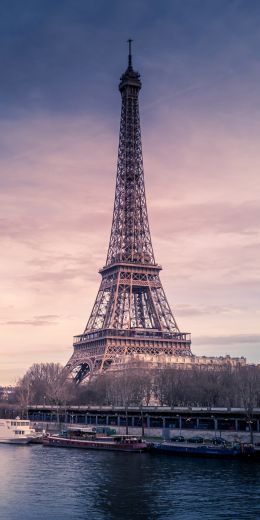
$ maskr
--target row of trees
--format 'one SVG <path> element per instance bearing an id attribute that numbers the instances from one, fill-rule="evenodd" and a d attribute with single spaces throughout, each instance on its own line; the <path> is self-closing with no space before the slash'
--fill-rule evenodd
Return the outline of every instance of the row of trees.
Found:
<path id="1" fill-rule="evenodd" d="M 29 404 L 44 404 L 48 405 L 69 404 L 104 405 L 122 406 L 158 404 L 172 406 L 207 406 L 244 407 L 248 410 L 254 407 L 260 407 L 260 366 L 246 366 L 235 369 L 228 366 L 218 369 L 205 369 L 197 367 L 192 369 L 184 369 L 173 366 L 155 369 L 148 368 L 147 365 L 129 365 L 124 369 L 117 372 L 109 371 L 94 377 L 86 383 L 77 386 L 74 382 L 63 379 L 63 367 L 58 364 L 46 363 L 44 364 L 34 364 L 19 381 L 15 392 L 14 399 L 23 409 Z"/>
<path id="2" fill-rule="evenodd" d="M 63 375 L 63 368 L 61 364 L 57 363 L 38 363 L 31 366 L 23 377 L 18 382 L 13 397 L 13 401 L 20 404 L 21 408 L 25 408 L 30 404 L 61 404 L 71 399 L 71 392 L 74 388 L 74 383 L 64 380 Z"/>

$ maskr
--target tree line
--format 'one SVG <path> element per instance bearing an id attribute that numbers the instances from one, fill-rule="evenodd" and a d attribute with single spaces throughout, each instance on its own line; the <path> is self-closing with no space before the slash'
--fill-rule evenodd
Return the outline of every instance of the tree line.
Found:
<path id="1" fill-rule="evenodd" d="M 185 369 L 173 365 L 160 368 L 150 368 L 143 363 L 133 365 L 129 363 L 124 369 L 117 371 L 109 371 L 93 376 L 85 383 L 77 385 L 71 380 L 64 378 L 63 368 L 60 364 L 50 363 L 33 364 L 26 373 L 18 382 L 12 399 L 24 409 L 29 405 L 37 404 L 42 405 L 91 405 L 136 406 L 156 404 L 160 405 L 189 407 L 193 406 L 210 407 L 243 407 L 249 410 L 255 407 L 260 407 L 260 366 L 248 365 L 235 368 L 229 366 L 208 369 L 201 367 L 195 367 L 191 369 Z"/>

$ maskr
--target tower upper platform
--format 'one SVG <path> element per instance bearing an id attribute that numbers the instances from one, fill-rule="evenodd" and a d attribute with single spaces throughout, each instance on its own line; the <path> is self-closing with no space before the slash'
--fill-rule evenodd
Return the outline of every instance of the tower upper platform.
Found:
<path id="1" fill-rule="evenodd" d="M 126 70 L 120 78 L 119 89 L 121 93 L 128 87 L 133 87 L 137 89 L 138 92 L 140 90 L 142 86 L 140 78 L 140 74 L 136 71 L 134 71 L 132 64 L 132 57 L 131 46 L 132 40 L 128 40 L 129 46 L 128 62 L 128 66 Z"/>

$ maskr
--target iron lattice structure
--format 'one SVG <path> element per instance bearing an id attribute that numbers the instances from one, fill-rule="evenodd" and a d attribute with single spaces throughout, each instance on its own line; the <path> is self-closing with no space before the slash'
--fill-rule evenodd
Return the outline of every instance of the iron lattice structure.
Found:
<path id="1" fill-rule="evenodd" d="M 84 333 L 74 337 L 74 352 L 67 365 L 67 370 L 73 374 L 77 382 L 81 382 L 89 374 L 106 369 L 112 365 L 121 365 L 130 357 L 141 355 L 146 357 L 163 355 L 172 356 L 180 355 L 191 356 L 191 347 L 190 334 L 180 332 L 165 295 L 159 276 L 161 268 L 155 261 L 150 232 L 145 193 L 143 162 L 138 98 L 141 87 L 140 75 L 132 68 L 131 41 L 129 42 L 128 68 L 122 76 L 119 85 L 122 101 L 119 143 L 115 199 L 112 226 L 106 264 L 100 271 L 102 280 L 95 302 Z"/>

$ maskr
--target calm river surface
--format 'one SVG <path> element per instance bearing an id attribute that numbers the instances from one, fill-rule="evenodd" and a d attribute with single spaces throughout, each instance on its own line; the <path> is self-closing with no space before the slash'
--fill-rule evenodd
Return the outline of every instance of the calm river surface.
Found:
<path id="1" fill-rule="evenodd" d="M 44 447 L 40 445 L 30 446 L 0 445 L 0 520 L 130 520 L 137 519 L 212 520 L 225 519 L 260 520 L 260 465 L 246 462 L 180 458 L 164 455 L 113 453 L 74 450 Z"/>

